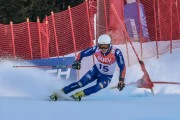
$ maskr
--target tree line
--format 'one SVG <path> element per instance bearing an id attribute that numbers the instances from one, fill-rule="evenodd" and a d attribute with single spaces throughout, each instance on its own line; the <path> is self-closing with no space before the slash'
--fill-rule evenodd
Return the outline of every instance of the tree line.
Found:
<path id="1" fill-rule="evenodd" d="M 46 15 L 50 15 L 52 11 L 56 13 L 67 9 L 69 5 L 70 6 L 73 7 L 78 5 L 85 1 L 86 0 L 0 0 L 0 24 L 9 24 L 12 20 L 14 24 L 25 22 L 27 17 L 31 20 L 30 21 L 35 22 L 37 21 L 37 17 L 38 15 L 41 21 L 45 18 Z"/>

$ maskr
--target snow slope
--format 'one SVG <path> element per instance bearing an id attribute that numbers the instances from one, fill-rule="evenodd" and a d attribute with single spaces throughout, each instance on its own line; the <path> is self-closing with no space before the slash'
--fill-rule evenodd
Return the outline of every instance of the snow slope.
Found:
<path id="1" fill-rule="evenodd" d="M 133 86 L 127 86 L 122 92 L 115 90 L 110 89 L 110 86 L 117 85 L 117 81 L 116 74 L 108 88 L 102 90 L 96 94 L 94 94 L 85 98 L 80 102 L 66 101 L 59 101 L 55 102 L 47 100 L 48 96 L 53 92 L 61 88 L 65 85 L 69 84 L 67 81 L 57 80 L 55 76 L 52 76 L 43 71 L 39 69 L 29 68 L 22 68 L 20 69 L 11 67 L 18 64 L 23 65 L 23 64 L 18 62 L 6 60 L 1 60 L 0 65 L 0 120 L 50 120 L 54 119 L 61 120 L 71 120 L 75 119 L 80 120 L 126 120 L 180 120 L 180 85 L 155 85 L 154 89 L 155 95 L 152 95 L 149 90 L 137 88 Z M 172 54 L 167 53 L 159 58 L 161 59 L 151 59 L 145 60 L 146 68 L 150 76 L 153 81 L 169 81 L 180 82 L 180 77 L 179 73 L 180 69 L 180 49 L 175 49 Z M 128 83 L 134 81 L 138 79 L 143 75 L 138 64 L 130 67 L 127 70 L 126 82 Z"/>

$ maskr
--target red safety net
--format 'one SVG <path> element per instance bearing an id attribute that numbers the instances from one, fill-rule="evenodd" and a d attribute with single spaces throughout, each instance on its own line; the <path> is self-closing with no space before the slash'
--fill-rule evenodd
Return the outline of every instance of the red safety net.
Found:
<path id="1" fill-rule="evenodd" d="M 0 24 L 0 37 L 1 35 L 0 40 L 0 56 L 10 57 L 12 55 L 13 51 L 13 47 L 12 42 L 13 42 L 11 34 L 11 29 L 10 25 L 6 25 Z"/>
<path id="2" fill-rule="evenodd" d="M 128 26 L 126 22 L 134 19 L 126 18 L 127 14 L 124 7 L 131 5 L 127 4 L 126 0 L 122 1 L 118 0 L 99 0 L 97 3 L 97 10 L 96 35 L 97 37 L 102 34 L 106 33 L 112 36 L 113 41 L 111 42 L 115 45 L 126 44 L 125 46 L 120 46 L 120 48 L 123 52 L 125 57 L 126 62 L 128 65 L 132 65 L 138 61 L 129 43 L 129 41 L 133 42 L 133 46 L 134 46 L 141 60 L 152 57 L 157 56 L 157 58 L 162 54 L 167 53 L 168 51 L 172 52 L 172 49 L 180 47 L 180 11 L 180 0 L 136 0 L 136 8 L 132 9 L 135 10 L 128 14 L 134 14 L 138 17 L 137 26 L 132 26 L 133 22 Z M 145 17 L 149 38 L 149 40 L 143 36 L 143 30 L 144 24 L 141 17 Z M 130 35 L 128 34 L 128 30 L 130 27 L 137 32 L 138 39 L 136 40 Z M 144 11 L 144 16 L 142 16 L 142 8 Z"/>
<path id="3" fill-rule="evenodd" d="M 84 49 L 88 47 L 92 46 L 92 30 L 90 22 L 89 13 L 88 2 L 84 2 L 84 3 L 77 6 L 78 7 L 70 8 L 62 12 L 54 14 L 52 12 L 52 15 L 45 18 L 43 23 L 40 23 L 38 18 L 37 23 L 33 22 L 29 22 L 28 18 L 26 22 L 20 24 L 16 24 L 10 23 L 12 24 L 6 25 L 0 24 L 0 57 L 11 57 L 25 59 L 27 60 L 32 59 L 45 58 L 58 56 L 63 56 L 71 53 L 75 53 Z"/>
<path id="4" fill-rule="evenodd" d="M 115 44 L 123 44 L 125 43 L 125 39 L 124 30 L 123 31 L 122 26 L 119 21 L 123 21 L 124 17 L 123 16 L 123 1 L 117 0 L 100 0 L 98 4 L 97 3 L 97 7 L 96 28 L 96 38 L 103 34 L 109 34 L 112 38 L 113 39 L 112 43 Z M 124 23 L 123 24 L 124 26 Z"/>
<path id="5" fill-rule="evenodd" d="M 169 51 L 172 52 L 172 49 L 179 47 L 180 41 L 180 15 L 179 11 L 180 1 L 178 0 L 136 0 L 136 2 L 127 4 L 126 0 L 122 1 L 118 0 L 98 0 L 97 3 L 97 18 L 96 16 L 97 22 L 96 35 L 97 37 L 102 34 L 108 34 L 112 36 L 112 44 L 120 48 L 123 53 L 126 63 L 126 64 L 131 65 L 138 62 L 141 58 L 141 60 L 152 57 L 157 56 L 159 59 L 159 55 L 163 54 Z M 152 84 L 147 84 L 149 85 L 143 88 L 152 88 L 154 83 L 150 82 Z M 143 75 L 151 81 L 149 76 L 147 72 Z"/>
<path id="6" fill-rule="evenodd" d="M 99 0 L 98 2 L 95 0 L 90 0 L 87 2 L 85 2 L 73 8 L 69 8 L 69 9 L 62 12 L 53 14 L 45 18 L 41 24 L 39 21 L 35 22 L 29 22 L 29 21 L 19 24 L 12 24 L 6 25 L 0 24 L 0 57 L 19 57 L 23 59 L 35 59 L 52 57 L 59 56 L 63 56 L 68 54 L 75 53 L 93 45 L 92 40 L 105 33 L 109 34 L 113 38 L 112 44 L 115 45 L 121 49 L 124 55 L 126 63 L 129 65 L 131 65 L 137 62 L 136 55 L 132 52 L 132 48 L 128 41 L 131 40 L 137 52 L 140 59 L 148 58 L 161 55 L 169 51 L 172 52 L 172 49 L 180 47 L 180 41 L 179 43 L 180 35 L 180 11 L 180 0 L 136 0 L 137 5 L 138 15 L 140 19 L 141 13 L 139 12 L 141 5 L 140 7 L 140 3 L 143 5 L 144 9 L 149 37 L 149 41 L 148 42 L 144 36 L 143 38 L 143 32 L 142 28 L 137 26 L 136 25 L 136 29 L 139 30 L 137 34 L 139 37 L 136 42 L 130 35 L 129 37 L 124 12 L 125 6 L 127 5 L 126 0 L 123 1 L 119 0 Z M 139 18 L 139 25 L 140 27 L 142 23 Z M 96 20 L 94 23 L 94 16 L 96 16 Z"/>

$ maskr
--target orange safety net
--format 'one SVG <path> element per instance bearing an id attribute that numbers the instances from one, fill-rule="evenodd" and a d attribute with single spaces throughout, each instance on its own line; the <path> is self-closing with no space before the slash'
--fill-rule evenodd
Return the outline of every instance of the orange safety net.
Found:
<path id="1" fill-rule="evenodd" d="M 144 59 L 156 56 L 158 59 L 159 55 L 160 55 L 172 50 L 172 49 L 180 47 L 180 41 L 179 43 L 180 35 L 180 0 L 137 0 L 136 3 L 137 10 L 136 14 L 140 19 L 141 15 L 140 10 L 143 5 L 144 12 L 146 19 L 148 33 L 149 37 L 149 41 L 143 36 L 142 23 L 139 18 L 138 26 L 136 26 L 138 38 L 135 42 L 128 32 L 128 28 L 126 24 L 127 20 L 125 17 L 124 10 L 127 5 L 126 0 L 123 1 L 119 0 L 99 0 L 98 2 L 95 0 L 89 0 L 73 8 L 70 8 L 67 10 L 47 16 L 42 23 L 37 22 L 37 23 L 28 21 L 20 24 L 12 24 L 6 25 L 0 24 L 0 57 L 19 57 L 23 59 L 33 59 L 46 58 L 58 56 L 63 56 L 69 54 L 78 52 L 84 49 L 93 45 L 92 43 L 94 38 L 96 39 L 102 34 L 106 33 L 110 35 L 113 39 L 112 44 L 120 48 L 124 54 L 125 60 L 128 65 L 131 65 L 137 62 L 136 56 L 132 51 L 131 45 L 129 44 L 129 40 L 131 40 L 141 60 Z M 94 14 L 96 14 L 96 20 L 94 24 Z M 94 25 L 96 27 L 94 30 Z"/>
<path id="2" fill-rule="evenodd" d="M 41 24 L 37 18 L 37 22 L 29 22 L 29 21 L 19 24 L 13 24 L 12 22 L 8 25 L 0 24 L 0 57 L 19 58 L 27 60 L 54 57 L 63 57 L 69 54 L 77 55 L 76 53 L 92 46 L 94 41 L 102 34 L 109 34 L 112 38 L 112 44 L 121 50 L 124 56 L 125 62 L 127 66 L 131 66 L 141 60 L 148 58 L 155 57 L 159 58 L 159 55 L 166 53 L 170 51 L 171 53 L 173 48 L 180 48 L 180 0 L 136 0 L 136 3 L 130 4 L 126 4 L 126 0 L 89 0 L 77 6 L 58 13 L 53 13 L 45 18 Z M 78 72 L 79 78 L 87 72 L 91 68 L 94 63 L 94 58 L 91 56 L 83 59 L 81 63 L 83 68 Z M 152 84 L 141 84 L 147 88 L 153 88 Z M 132 12 L 128 12 L 131 5 L 134 7 Z M 134 16 L 134 13 L 137 17 L 137 19 L 128 17 L 130 16 Z M 146 76 L 150 82 L 150 78 L 147 73 Z M 146 30 L 146 35 L 145 37 L 144 27 Z M 136 52 L 133 51 L 134 47 Z"/>
<path id="3" fill-rule="evenodd" d="M 10 25 L 6 25 L 0 24 L 0 37 L 1 35 L 0 40 L 0 56 L 4 56 L 9 57 L 12 55 L 13 51 L 12 38 L 11 33 L 11 29 Z"/>
<path id="4" fill-rule="evenodd" d="M 102 34 L 109 34 L 112 38 L 113 39 L 112 44 L 123 44 L 125 43 L 125 39 L 124 30 L 123 31 L 122 26 L 119 22 L 119 20 L 122 20 L 123 22 L 123 1 L 119 0 L 99 0 L 99 3 L 97 5 L 97 13 L 96 22 L 97 20 L 96 27 L 96 38 L 97 38 Z"/>
<path id="5" fill-rule="evenodd" d="M 89 14 L 89 10 L 87 2 L 84 2 L 84 3 L 77 6 L 78 7 L 70 8 L 62 12 L 50 15 L 43 20 L 43 23 L 39 23 L 39 19 L 36 24 L 35 22 L 30 22 L 27 18 L 27 22 L 16 24 L 10 23 L 12 24 L 6 25 L 0 24 L 0 57 L 5 57 L 9 56 L 15 58 L 28 59 L 34 59 L 63 56 L 69 54 L 80 51 L 88 47 L 92 46 L 92 37 L 91 32 L 92 34 Z"/>
<path id="6" fill-rule="evenodd" d="M 169 50 L 171 53 L 173 48 L 178 48 L 180 44 L 180 16 L 180 1 L 176 0 L 138 0 L 134 3 L 127 4 L 126 0 L 122 1 L 116 0 L 99 0 L 97 3 L 97 15 L 96 20 L 97 18 L 96 29 L 97 37 L 102 34 L 106 33 L 111 35 L 113 40 L 112 42 L 114 45 L 118 45 L 125 44 L 125 46 L 120 47 L 125 57 L 126 62 L 128 65 L 132 65 L 138 61 L 135 57 L 134 53 L 129 42 L 131 40 L 141 60 L 152 57 L 157 56 L 157 58 L 162 54 L 167 53 Z M 131 28 L 134 36 L 136 32 L 136 41 L 129 31 Z M 148 29 L 147 30 L 148 36 L 149 37 L 145 36 L 144 28 Z M 133 18 L 135 13 L 137 17 L 137 21 Z M 130 22 L 128 25 L 128 20 Z"/>

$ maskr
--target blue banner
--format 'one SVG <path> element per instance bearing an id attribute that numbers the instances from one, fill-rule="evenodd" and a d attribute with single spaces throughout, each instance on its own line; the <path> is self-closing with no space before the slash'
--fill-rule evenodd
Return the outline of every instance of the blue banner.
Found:
<path id="1" fill-rule="evenodd" d="M 61 58 L 53 58 L 43 59 L 31 60 L 27 61 L 38 66 L 56 66 L 60 65 L 71 66 L 75 59 L 74 57 L 65 57 Z M 46 70 L 49 73 L 57 76 L 57 79 L 64 79 L 69 80 L 76 81 L 77 77 L 76 70 L 75 70 L 71 68 L 54 69 L 47 68 L 43 69 L 45 68 L 42 69 Z"/>
<path id="2" fill-rule="evenodd" d="M 138 41 L 139 43 L 140 37 L 140 30 L 142 30 L 142 35 L 143 41 L 141 42 L 146 42 L 150 41 L 147 25 L 146 21 L 146 17 L 144 12 L 144 8 L 142 4 L 140 3 L 138 7 L 138 3 L 134 2 L 126 5 L 125 4 L 124 11 L 125 21 L 126 29 L 132 41 Z M 140 20 L 139 18 L 138 11 L 140 14 Z M 138 10 L 139 7 L 139 12 Z M 141 25 L 140 23 L 141 21 Z"/>

